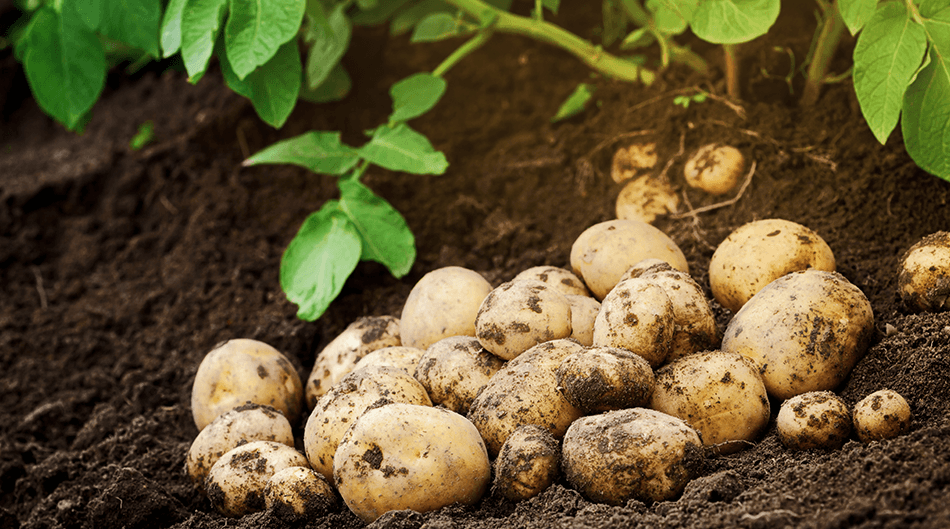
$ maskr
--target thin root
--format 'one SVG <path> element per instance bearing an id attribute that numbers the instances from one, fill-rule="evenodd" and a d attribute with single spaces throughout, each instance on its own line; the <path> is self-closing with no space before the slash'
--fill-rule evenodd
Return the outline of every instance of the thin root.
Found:
<path id="1" fill-rule="evenodd" d="M 752 161 L 749 171 L 746 176 L 746 178 L 736 196 L 725 201 L 710 205 L 694 209 L 691 208 L 686 212 L 678 214 L 672 216 L 672 218 L 677 219 L 690 216 L 695 218 L 699 213 L 703 213 L 717 209 L 735 204 L 740 200 L 747 188 L 751 182 L 756 166 L 756 162 Z"/>
<path id="2" fill-rule="evenodd" d="M 42 310 L 48 308 L 48 300 L 46 292 L 43 283 L 41 272 L 38 266 L 32 265 L 31 269 L 35 278 L 36 284 L 36 288 L 39 296 Z"/>

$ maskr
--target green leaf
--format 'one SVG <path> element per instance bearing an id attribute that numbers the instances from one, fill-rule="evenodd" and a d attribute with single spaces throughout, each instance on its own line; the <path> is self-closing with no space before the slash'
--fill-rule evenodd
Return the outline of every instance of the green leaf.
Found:
<path id="1" fill-rule="evenodd" d="M 610 46 L 626 32 L 627 24 L 627 16 L 621 5 L 614 0 L 603 0 L 602 6 L 603 26 L 603 30 L 601 38 L 603 46 Z"/>
<path id="2" fill-rule="evenodd" d="M 415 74 L 399 81 L 391 87 L 390 94 L 393 100 L 393 112 L 389 118 L 389 122 L 407 121 L 425 113 L 435 106 L 445 92 L 447 83 L 444 79 L 427 72 Z"/>
<path id="3" fill-rule="evenodd" d="M 337 65 L 349 46 L 351 35 L 351 24 L 344 11 L 345 4 L 340 4 L 323 21 L 311 20 L 304 40 L 311 44 L 307 62 L 307 82 L 309 87 L 314 89 L 320 86 Z"/>
<path id="4" fill-rule="evenodd" d="M 377 25 L 383 23 L 391 17 L 404 6 L 412 0 L 389 0 L 378 4 L 374 9 L 362 9 L 351 17 L 351 19 L 354 25 L 365 26 Z"/>
<path id="5" fill-rule="evenodd" d="M 196 83 L 205 73 L 227 10 L 228 0 L 187 0 L 182 16 L 181 27 L 181 55 L 191 82 Z"/>
<path id="6" fill-rule="evenodd" d="M 541 4 L 555 14 L 557 14 L 559 8 L 560 0 L 542 0 Z"/>
<path id="7" fill-rule="evenodd" d="M 390 170 L 406 172 L 417 174 L 443 174 L 448 166 L 448 162 L 443 154 L 434 150 L 431 144 L 426 137 L 412 129 L 403 122 L 393 127 L 383 126 L 376 129 L 370 141 L 359 149 L 360 155 L 370 162 Z"/>
<path id="8" fill-rule="evenodd" d="M 315 89 L 311 89 L 305 80 L 298 96 L 299 98 L 312 103 L 322 103 L 338 101 L 344 98 L 349 92 L 352 86 L 350 76 L 340 63 L 338 63 L 328 75 L 322 84 Z"/>
<path id="9" fill-rule="evenodd" d="M 105 56 L 101 44 L 96 36 L 79 17 L 62 16 L 50 7 L 41 7 L 34 14 L 25 35 L 23 45 L 23 64 L 27 79 L 37 102 L 45 112 L 73 131 L 82 124 L 83 117 L 92 107 L 104 87 L 106 72 Z"/>
<path id="10" fill-rule="evenodd" d="M 376 9 L 379 5 L 379 0 L 356 0 L 357 4 L 361 10 L 371 10 Z"/>
<path id="11" fill-rule="evenodd" d="M 259 117 L 274 128 L 281 128 L 295 106 L 302 82 L 302 66 L 297 41 L 292 39 L 280 47 L 271 59 L 242 79 L 237 76 L 225 54 L 219 52 L 218 56 L 221 64 L 221 69 L 227 85 L 234 91 L 250 99 Z"/>
<path id="12" fill-rule="evenodd" d="M 394 277 L 399 278 L 409 272 L 415 260 L 416 252 L 413 234 L 403 216 L 390 204 L 354 178 L 349 178 L 338 181 L 341 192 L 340 209 L 345 212 L 361 236 L 362 250 L 361 259 L 378 262 L 386 266 Z"/>
<path id="13" fill-rule="evenodd" d="M 151 143 L 154 139 L 154 124 L 151 120 L 147 120 L 140 125 L 136 133 L 130 141 L 129 147 L 133 150 L 139 150 L 149 143 Z"/>
<path id="14" fill-rule="evenodd" d="M 647 0 L 645 7 L 653 13 L 653 24 L 657 31 L 667 35 L 677 35 L 685 31 L 698 5 L 699 0 Z"/>
<path id="15" fill-rule="evenodd" d="M 925 29 L 914 21 L 902 3 L 888 3 L 882 5 L 868 22 L 858 37 L 853 55 L 854 65 L 853 76 L 855 92 L 863 115 L 878 141 L 884 144 L 899 119 L 904 94 L 911 80 L 921 63 L 927 48 Z"/>
<path id="16" fill-rule="evenodd" d="M 948 6 L 947 0 L 923 0 L 918 2 L 919 6 L 918 7 L 920 13 L 923 17 L 928 18 L 935 16 L 940 11 Z"/>
<path id="17" fill-rule="evenodd" d="M 86 25 L 92 31 L 98 30 L 101 20 L 104 0 L 63 0 L 62 5 L 62 12 L 64 16 L 78 16 Z"/>
<path id="18" fill-rule="evenodd" d="M 879 0 L 837 0 L 838 9 L 845 24 L 852 36 L 857 34 L 871 18 L 874 14 Z"/>
<path id="19" fill-rule="evenodd" d="M 444 13 L 450 16 L 455 12 L 455 9 L 442 0 L 424 0 L 405 8 L 393 17 L 390 23 L 390 34 L 394 36 L 404 34 L 416 26 L 420 21 L 433 14 L 438 13 Z"/>
<path id="20" fill-rule="evenodd" d="M 550 118 L 552 123 L 560 121 L 576 115 L 583 111 L 592 97 L 596 87 L 592 85 L 581 82 L 560 107 L 554 117 Z"/>
<path id="21" fill-rule="evenodd" d="M 653 44 L 656 40 L 654 34 L 646 27 L 642 27 L 633 31 L 626 36 L 621 43 L 620 47 L 625 50 L 641 48 Z"/>
<path id="22" fill-rule="evenodd" d="M 170 57 L 179 51 L 181 47 L 182 37 L 182 19 L 186 3 L 186 0 L 170 0 L 164 15 L 161 26 L 161 33 L 160 42 L 164 58 Z"/>
<path id="23" fill-rule="evenodd" d="M 341 132 L 310 131 L 301 135 L 275 143 L 249 158 L 244 162 L 245 166 L 264 164 L 293 164 L 310 170 L 317 173 L 336 175 L 341 175 L 347 172 L 355 166 L 359 159 L 358 151 L 342 143 L 340 138 Z"/>
<path id="24" fill-rule="evenodd" d="M 708 42 L 719 44 L 736 44 L 749 41 L 766 33 L 777 19 L 780 9 L 780 0 L 706 0 L 699 3 L 693 15 L 690 27 L 698 37 Z"/>
<path id="25" fill-rule="evenodd" d="M 230 64 L 239 78 L 243 79 L 258 67 L 269 61 L 277 52 L 279 47 L 293 38 L 301 26 L 306 5 L 306 0 L 230 0 L 230 13 L 225 29 L 225 50 Z"/>
<path id="26" fill-rule="evenodd" d="M 161 3 L 156 0 L 102 0 L 102 15 L 99 26 L 99 31 L 104 35 L 143 50 L 154 58 L 160 57 L 159 42 L 161 15 Z"/>
<path id="27" fill-rule="evenodd" d="M 461 35 L 462 32 L 457 19 L 450 14 L 441 12 L 428 15 L 416 25 L 411 37 L 410 41 L 414 43 L 438 41 Z"/>
<path id="28" fill-rule="evenodd" d="M 306 321 L 313 321 L 320 317 L 341 291 L 346 280 L 352 273 L 359 261 L 362 252 L 360 235 L 345 213 L 340 209 L 338 201 L 328 201 L 320 210 L 309 215 L 283 254 L 280 267 L 280 285 L 288 299 L 298 305 L 298 317 Z"/>

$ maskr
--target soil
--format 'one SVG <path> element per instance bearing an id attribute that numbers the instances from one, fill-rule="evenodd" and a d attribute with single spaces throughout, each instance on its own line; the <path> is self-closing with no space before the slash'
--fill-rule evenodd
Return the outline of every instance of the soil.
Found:
<path id="1" fill-rule="evenodd" d="M 413 45 L 378 28 L 359 28 L 344 63 L 354 78 L 354 91 L 339 104 L 301 105 L 279 132 L 260 123 L 248 102 L 229 92 L 215 73 L 193 86 L 165 63 L 133 75 L 114 72 L 83 136 L 68 133 L 39 112 L 9 49 L 0 52 L 3 103 L 0 156 L 0 528 L 301 527 L 270 511 L 230 520 L 218 514 L 183 474 L 184 455 L 197 433 L 190 411 L 190 386 L 201 358 L 219 342 L 239 336 L 266 341 L 285 353 L 305 377 L 322 347 L 360 315 L 398 315 L 412 285 L 427 271 L 454 264 L 478 271 L 496 286 L 532 265 L 568 266 L 571 243 L 589 225 L 612 218 L 619 187 L 608 175 L 612 151 L 636 138 L 656 141 L 661 160 L 672 160 L 667 176 L 687 201 L 681 211 L 722 202 L 683 185 L 683 154 L 711 140 L 732 143 L 757 163 L 748 188 L 732 203 L 694 214 L 661 216 L 655 223 L 679 244 L 697 281 L 708 290 L 707 264 L 714 249 L 733 229 L 751 220 L 778 217 L 801 223 L 819 233 L 835 251 L 838 270 L 868 296 L 876 316 L 874 343 L 837 392 L 850 404 L 885 386 L 904 394 L 916 415 L 909 434 L 864 445 L 853 436 L 840 450 L 789 451 L 778 442 L 773 421 L 759 442 L 734 455 L 708 458 L 700 474 L 675 501 L 607 506 L 588 501 L 562 480 L 534 499 L 512 504 L 491 494 L 472 507 L 452 506 L 432 513 L 390 512 L 374 525 L 393 528 L 629 527 L 950 527 L 950 313 L 911 313 L 902 306 L 895 289 L 901 253 L 925 235 L 950 228 L 950 184 L 915 168 L 897 132 L 881 147 L 864 124 L 849 82 L 828 85 L 814 109 L 796 106 L 802 76 L 786 85 L 790 50 L 801 63 L 815 27 L 810 3 L 797 9 L 788 2 L 774 31 L 744 47 L 741 107 L 726 105 L 719 49 L 692 42 L 714 67 L 706 77 L 674 66 L 648 88 L 595 78 L 597 105 L 572 119 L 552 125 L 549 119 L 578 82 L 591 81 L 590 72 L 572 56 L 525 38 L 500 35 L 447 73 L 448 93 L 432 112 L 413 122 L 452 163 L 443 176 L 416 176 L 371 169 L 363 180 L 404 214 L 417 239 L 418 258 L 410 274 L 397 281 L 381 265 L 361 263 L 325 316 L 312 323 L 298 320 L 277 283 L 281 254 L 306 216 L 335 194 L 334 180 L 290 166 L 241 167 L 242 159 L 275 141 L 312 129 L 341 130 L 352 144 L 389 114 L 388 87 L 399 78 L 435 67 L 458 43 Z M 592 39 L 600 13 L 567 1 L 555 22 Z M 327 517 L 306 522 L 307 527 L 361 527 L 360 521 L 341 505 Z M 155 123 L 156 141 L 138 152 L 127 147 L 138 126 L 148 119 Z M 719 97 L 684 108 L 672 100 L 699 87 Z M 846 70 L 853 41 L 844 42 L 832 71 Z M 722 327 L 730 313 L 716 308 Z"/>

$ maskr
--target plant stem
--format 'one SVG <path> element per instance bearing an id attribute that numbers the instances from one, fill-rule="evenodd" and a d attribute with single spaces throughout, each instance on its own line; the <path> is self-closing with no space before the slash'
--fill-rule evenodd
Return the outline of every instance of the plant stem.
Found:
<path id="1" fill-rule="evenodd" d="M 706 61 L 700 56 L 688 48 L 674 44 L 670 39 L 670 56 L 671 60 L 685 65 L 697 72 L 704 75 L 708 74 L 709 67 Z"/>
<path id="2" fill-rule="evenodd" d="M 813 106 L 817 101 L 829 67 L 830 62 L 836 51 L 844 29 L 844 24 L 839 12 L 836 2 L 827 8 L 820 29 L 814 53 L 806 75 L 806 82 L 800 104 L 805 107 Z"/>
<path id="3" fill-rule="evenodd" d="M 741 95 L 739 87 L 739 66 L 737 56 L 737 44 L 723 44 L 723 48 L 725 60 L 725 71 L 728 96 L 733 100 L 737 100 L 741 99 Z"/>
<path id="4" fill-rule="evenodd" d="M 439 64 L 432 72 L 433 75 L 441 77 L 451 68 L 457 63 L 471 53 L 478 49 L 488 41 L 492 34 L 491 29 L 483 29 L 457 49 L 448 57 Z"/>
<path id="5" fill-rule="evenodd" d="M 673 41 L 672 36 L 664 35 L 658 31 L 654 31 L 653 34 L 662 47 L 669 47 L 669 60 L 683 64 L 704 75 L 708 73 L 708 65 L 702 57 L 685 47 L 679 46 Z M 635 24 L 641 27 L 654 27 L 653 18 L 640 4 L 637 0 L 622 0 L 622 5 L 626 13 Z"/>

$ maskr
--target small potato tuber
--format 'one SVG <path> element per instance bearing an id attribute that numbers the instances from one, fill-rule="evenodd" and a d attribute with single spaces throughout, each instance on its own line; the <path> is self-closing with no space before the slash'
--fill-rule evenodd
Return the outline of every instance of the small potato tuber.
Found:
<path id="1" fill-rule="evenodd" d="M 907 433 L 910 429 L 912 422 L 912 413 L 909 405 L 903 397 L 893 390 L 883 389 L 869 395 L 856 404 L 854 408 L 853 419 L 855 430 L 860 440 L 866 442 L 889 439 Z"/>
<path id="2" fill-rule="evenodd" d="M 689 186 L 699 189 L 713 195 L 721 195 L 729 192 L 737 186 L 745 170 L 745 160 L 742 152 L 731 146 L 715 143 L 711 143 L 701 147 L 689 158 L 684 167 L 684 175 Z"/>
<path id="3" fill-rule="evenodd" d="M 942 231 L 927 236 L 912 246 L 902 257 L 901 268 L 898 278 L 898 286 L 900 295 L 905 304 L 912 310 L 937 312 L 950 309 L 950 233 Z"/>
<path id="4" fill-rule="evenodd" d="M 837 449 L 846 441 L 851 431 L 851 415 L 847 405 L 840 397 L 829 391 L 812 391 L 795 396 L 782 403 L 776 422 L 778 437 L 782 444 L 790 449 L 801 450 L 816 448 L 829 449 Z"/>

